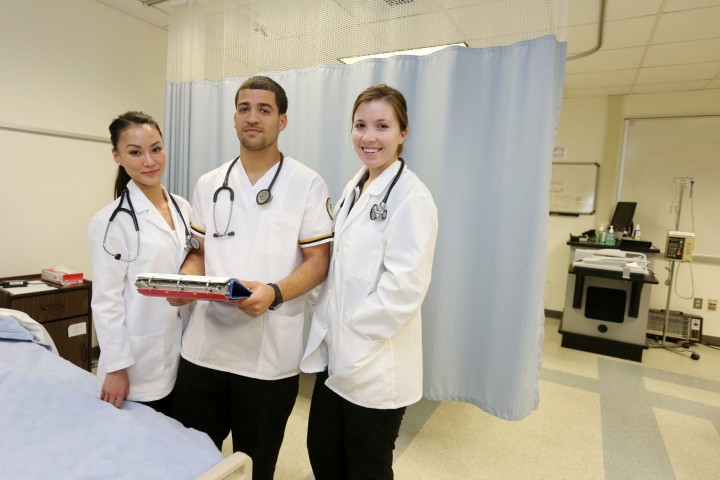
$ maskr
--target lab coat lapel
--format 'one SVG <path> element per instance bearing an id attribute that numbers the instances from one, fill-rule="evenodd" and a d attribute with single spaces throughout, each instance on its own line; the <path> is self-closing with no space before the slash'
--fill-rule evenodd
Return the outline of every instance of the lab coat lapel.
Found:
<path id="1" fill-rule="evenodd" d="M 178 233 L 176 217 L 173 214 L 173 219 L 177 229 L 173 232 L 170 227 L 156 208 L 132 180 L 128 183 L 128 188 L 138 220 L 141 235 L 143 235 L 143 227 L 147 225 L 150 228 L 157 228 L 158 230 L 172 235 L 176 242 L 178 242 Z M 168 198 L 170 205 L 170 211 L 175 210 Z M 164 191 L 166 197 L 168 192 Z"/>
<path id="2" fill-rule="evenodd" d="M 336 232 L 342 232 L 346 226 L 358 219 L 362 219 L 364 214 L 369 220 L 370 210 L 369 206 L 380 202 L 389 185 L 396 174 L 401 165 L 400 161 L 395 161 L 392 165 L 384 170 L 376 180 L 371 183 L 367 190 L 362 196 L 358 196 L 355 204 L 345 220 L 342 224 L 336 227 Z M 347 206 L 342 209 L 349 208 L 349 205 L 352 201 L 353 195 L 352 191 L 365 171 L 364 167 L 353 179 L 349 185 L 351 187 L 345 197 Z"/>
<path id="3" fill-rule="evenodd" d="M 175 228 L 173 232 L 177 245 L 185 248 L 186 242 L 186 233 L 185 229 L 186 225 L 182 216 L 182 212 L 175 208 L 175 204 L 173 202 L 170 198 L 170 193 L 163 188 L 165 194 L 168 199 L 169 204 L 169 208 L 173 221 Z M 167 225 L 167 222 L 162 221 Z"/>
<path id="4" fill-rule="evenodd" d="M 355 187 L 366 170 L 365 168 L 362 168 L 346 186 L 342 208 L 337 214 L 335 229 L 335 233 L 336 235 L 344 230 L 347 225 L 356 218 L 360 209 L 360 204 L 364 202 L 364 198 L 359 196 L 359 191 L 355 194 L 353 193 L 356 189 Z M 352 202 L 355 197 L 355 204 L 350 211 L 350 209 Z"/>

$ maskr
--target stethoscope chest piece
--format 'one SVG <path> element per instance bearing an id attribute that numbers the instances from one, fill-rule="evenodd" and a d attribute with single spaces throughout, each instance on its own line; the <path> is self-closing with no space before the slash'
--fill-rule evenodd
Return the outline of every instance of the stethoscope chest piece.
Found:
<path id="1" fill-rule="evenodd" d="M 194 237 L 190 236 L 187 240 L 186 248 L 189 250 L 198 250 L 200 247 L 200 243 L 198 239 Z"/>
<path id="2" fill-rule="evenodd" d="M 381 202 L 380 204 L 374 204 L 370 211 L 370 220 L 385 220 L 387 216 L 387 209 L 385 203 Z"/>
<path id="3" fill-rule="evenodd" d="M 228 184 L 231 171 L 235 164 L 240 158 L 238 155 L 231 163 L 227 169 L 223 183 L 214 193 L 213 198 L 213 222 L 215 230 L 212 237 L 219 238 L 226 237 L 231 237 L 235 235 L 235 231 L 229 231 L 233 208 L 234 200 L 234 190 Z M 218 194 L 224 190 L 228 191 L 230 203 L 230 209 L 224 232 L 220 233 L 217 227 L 216 216 L 216 209 Z M 273 197 L 271 191 L 281 169 L 284 161 L 284 155 L 280 151 L 280 157 L 279 164 L 268 188 L 260 190 L 256 196 L 256 201 L 258 205 L 265 205 L 272 201 Z"/>
<path id="4" fill-rule="evenodd" d="M 256 202 L 260 205 L 264 205 L 268 203 L 272 200 L 272 195 L 269 189 L 263 189 L 258 192 L 258 193 L 256 197 Z"/>

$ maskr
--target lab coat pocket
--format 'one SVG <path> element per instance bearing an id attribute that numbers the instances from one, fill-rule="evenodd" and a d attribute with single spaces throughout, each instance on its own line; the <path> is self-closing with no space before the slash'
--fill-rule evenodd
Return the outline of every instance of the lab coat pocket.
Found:
<path id="1" fill-rule="evenodd" d="M 342 274 L 368 281 L 374 281 L 378 274 L 382 263 L 383 243 L 383 233 L 363 225 L 352 225 L 342 234 L 339 256 L 342 267 Z"/>
<path id="2" fill-rule="evenodd" d="M 131 366 L 128 372 L 130 379 L 133 384 L 141 384 L 146 385 L 149 383 L 156 382 L 161 380 L 166 367 L 163 354 L 165 350 L 164 339 L 164 334 L 154 334 L 156 335 L 138 336 L 130 336 L 130 342 L 135 360 L 135 364 Z"/>
<path id="3" fill-rule="evenodd" d="M 373 406 L 387 398 L 388 394 L 386 377 L 392 366 L 389 350 L 385 344 L 372 341 L 358 334 L 351 327 L 343 327 L 336 338 L 337 346 L 331 354 L 330 364 L 333 370 L 328 386 L 341 392 L 355 403 L 365 406 Z"/>
<path id="4" fill-rule="evenodd" d="M 365 299 L 375 291 L 378 281 L 383 270 L 382 266 L 383 254 L 383 233 L 361 225 L 354 225 L 343 232 L 340 248 L 336 261 L 338 287 L 336 291 L 334 306 L 343 323 L 349 323 L 357 310 Z"/>

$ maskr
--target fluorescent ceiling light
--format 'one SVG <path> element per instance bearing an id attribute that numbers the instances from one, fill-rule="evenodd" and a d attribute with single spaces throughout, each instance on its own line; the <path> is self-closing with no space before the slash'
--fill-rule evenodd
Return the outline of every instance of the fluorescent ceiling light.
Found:
<path id="1" fill-rule="evenodd" d="M 341 58 L 340 61 L 346 64 L 351 64 L 364 59 L 373 58 L 384 58 L 397 55 L 418 55 L 416 56 L 426 55 L 450 46 L 460 46 L 467 47 L 466 43 L 462 42 L 460 43 L 448 44 L 444 45 L 414 49 L 381 53 L 355 57 Z"/>

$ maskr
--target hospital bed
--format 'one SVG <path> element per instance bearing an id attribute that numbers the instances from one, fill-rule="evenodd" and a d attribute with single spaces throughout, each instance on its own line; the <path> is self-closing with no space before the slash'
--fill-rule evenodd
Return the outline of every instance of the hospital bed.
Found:
<path id="1" fill-rule="evenodd" d="M 43 326 L 22 312 L 0 308 L 0 433 L 0 467 L 2 478 L 125 479 L 164 479 L 237 480 L 252 479 L 252 462 L 248 456 L 239 452 L 225 458 L 206 434 L 185 427 L 178 422 L 136 402 L 126 402 L 121 410 L 97 398 L 95 376 L 60 357 L 51 338 Z"/>

